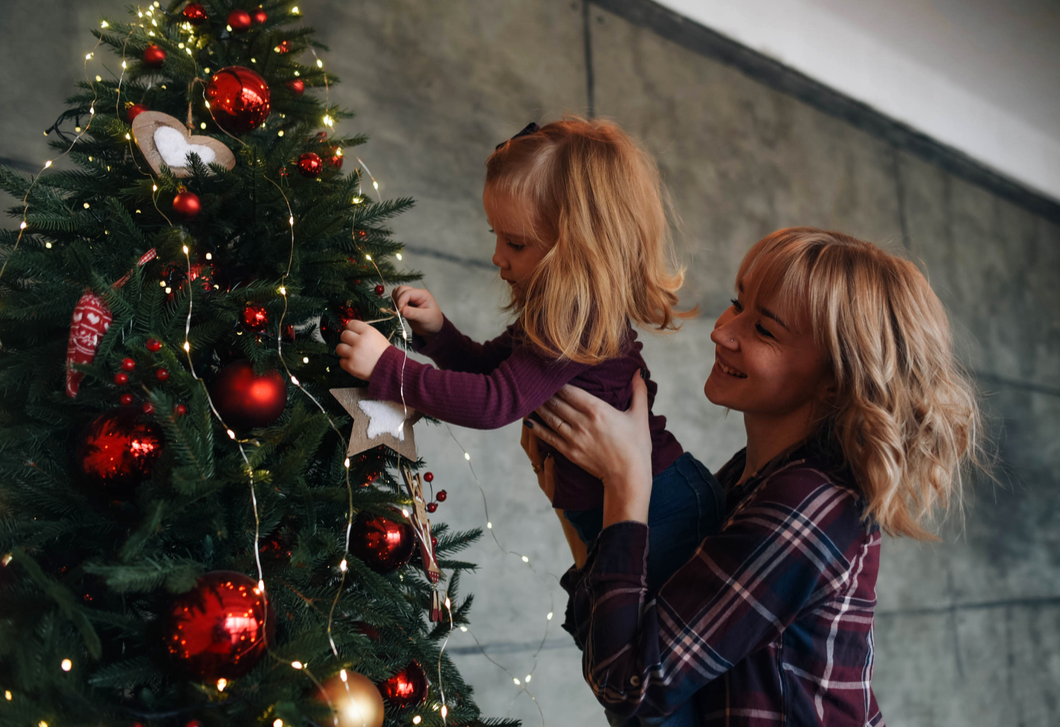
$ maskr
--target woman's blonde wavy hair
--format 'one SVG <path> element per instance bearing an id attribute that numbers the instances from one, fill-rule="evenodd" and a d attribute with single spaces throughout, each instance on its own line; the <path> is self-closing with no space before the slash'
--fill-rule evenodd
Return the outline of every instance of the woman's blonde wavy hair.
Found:
<path id="1" fill-rule="evenodd" d="M 676 311 L 677 292 L 684 280 L 684 270 L 676 265 L 667 212 L 669 207 L 654 160 L 613 122 L 567 117 L 504 143 L 487 160 L 485 195 L 501 195 L 532 208 L 533 230 L 527 231 L 534 243 L 549 249 L 528 280 L 521 300 L 514 297 L 507 308 L 519 314 L 525 340 L 551 358 L 594 364 L 624 354 L 629 321 L 665 331 L 679 328 L 678 319 L 693 317 L 697 311 Z"/>
<path id="2" fill-rule="evenodd" d="M 981 445 L 981 416 L 974 387 L 955 359 L 947 312 L 916 265 L 848 235 L 811 228 L 792 228 L 776 231 L 755 244 L 743 259 L 736 284 L 754 286 L 748 292 L 752 301 L 759 295 L 769 299 L 774 310 L 796 311 L 797 326 L 808 327 L 834 375 L 835 393 L 827 411 L 822 413 L 820 431 L 829 445 L 840 450 L 867 502 L 867 512 L 889 535 L 904 535 L 923 540 L 938 539 L 932 532 L 936 516 L 961 505 L 962 467 L 969 462 L 985 469 Z"/>

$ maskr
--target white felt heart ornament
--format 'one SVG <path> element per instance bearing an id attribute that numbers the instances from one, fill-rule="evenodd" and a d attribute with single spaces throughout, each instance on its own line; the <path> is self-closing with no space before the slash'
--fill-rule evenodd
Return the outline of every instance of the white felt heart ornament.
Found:
<path id="1" fill-rule="evenodd" d="M 196 153 L 204 164 L 218 164 L 229 170 L 235 167 L 235 157 L 231 150 L 221 142 L 206 136 L 193 136 L 178 119 L 164 113 L 153 111 L 144 111 L 137 115 L 132 124 L 132 133 L 136 143 L 154 172 L 159 175 L 163 163 L 169 167 L 176 178 L 191 177 L 191 171 L 187 166 L 188 153 Z"/>

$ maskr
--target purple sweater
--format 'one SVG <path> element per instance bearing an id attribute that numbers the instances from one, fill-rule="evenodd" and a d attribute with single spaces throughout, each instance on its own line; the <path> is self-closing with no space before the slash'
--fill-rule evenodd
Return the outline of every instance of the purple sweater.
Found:
<path id="1" fill-rule="evenodd" d="M 402 402 L 402 367 L 404 402 L 422 413 L 457 425 L 479 429 L 495 429 L 526 417 L 569 382 L 622 410 L 629 408 L 632 396 L 631 380 L 638 368 L 648 372 L 635 331 L 630 327 L 626 355 L 594 365 L 558 361 L 546 357 L 518 337 L 514 324 L 497 338 L 480 345 L 460 333 L 447 318 L 441 330 L 427 343 L 414 336 L 413 349 L 431 358 L 442 370 L 406 358 L 401 350 L 391 345 L 381 356 L 371 376 L 367 395 L 374 399 Z M 603 487 L 600 481 L 542 443 L 542 450 L 554 453 L 556 484 L 552 505 L 557 509 L 586 510 L 603 507 Z M 683 453 L 682 447 L 667 429 L 665 417 L 651 414 L 649 420 L 652 442 L 653 477 L 659 475 Z M 647 378 L 649 409 L 653 404 L 658 385 Z"/>

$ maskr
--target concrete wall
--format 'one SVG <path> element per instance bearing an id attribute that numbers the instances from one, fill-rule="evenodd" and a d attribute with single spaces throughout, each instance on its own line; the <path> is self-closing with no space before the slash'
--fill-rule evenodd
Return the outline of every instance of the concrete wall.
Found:
<path id="1" fill-rule="evenodd" d="M 373 137 L 358 153 L 379 180 L 383 196 L 412 195 L 418 207 L 393 223 L 411 268 L 419 269 L 446 312 L 467 334 L 483 339 L 501 330 L 504 290 L 489 262 L 492 242 L 479 200 L 485 158 L 494 146 L 532 120 L 550 120 L 567 111 L 611 117 L 645 141 L 657 158 L 682 219 L 678 242 L 690 268 L 683 303 L 700 305 L 705 315 L 674 337 L 644 336 L 647 360 L 660 387 L 657 410 L 667 415 L 680 440 L 716 469 L 742 444 L 742 421 L 715 409 L 699 395 L 713 358 L 708 336 L 714 316 L 726 305 L 737 264 L 750 244 L 775 228 L 797 224 L 831 227 L 903 250 L 924 263 L 958 330 L 963 360 L 977 375 L 994 417 L 990 429 L 999 441 L 1005 487 L 973 482 L 966 518 L 948 525 L 943 544 L 886 541 L 878 589 L 876 691 L 889 726 L 963 725 L 1044 727 L 1060 723 L 1060 450 L 1060 225 L 953 173 L 851 123 L 749 78 L 738 69 L 632 22 L 638 1 L 609 3 L 611 10 L 570 0 L 401 0 L 362 2 L 331 0 L 302 7 L 332 51 L 323 59 L 343 80 L 331 97 L 360 115 L 344 127 Z M 482 567 L 463 587 L 476 593 L 473 634 L 456 632 L 449 645 L 488 716 L 516 715 L 528 725 L 605 725 L 600 709 L 582 681 L 578 654 L 559 627 L 564 601 L 556 580 L 570 562 L 556 522 L 518 446 L 519 428 L 515 425 L 495 433 L 452 429 L 421 427 L 420 451 L 450 496 L 437 515 L 457 527 L 484 526 L 486 502 L 494 529 L 468 555 Z M 121 12 L 111 0 L 77 3 L 40 0 L 9 7 L 10 26 L 18 29 L 2 47 L 0 156 L 33 167 L 46 158 L 41 130 L 55 119 L 93 41 L 88 33 L 100 11 Z M 462 455 L 469 451 L 476 479 Z"/>

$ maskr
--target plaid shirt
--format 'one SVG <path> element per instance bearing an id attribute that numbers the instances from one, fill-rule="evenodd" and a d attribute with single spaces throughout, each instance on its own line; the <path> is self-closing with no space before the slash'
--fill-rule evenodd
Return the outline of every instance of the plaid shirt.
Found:
<path id="1" fill-rule="evenodd" d="M 584 569 L 568 571 L 561 580 L 570 597 L 564 625 L 583 651 L 583 674 L 600 702 L 615 714 L 653 717 L 669 714 L 693 698 L 700 727 L 763 727 L 777 725 L 844 727 L 884 726 L 870 683 L 873 664 L 873 619 L 880 544 L 879 527 L 862 518 L 864 501 L 823 464 L 827 460 L 806 448 L 778 461 L 740 487 L 729 487 L 729 518 L 719 534 L 706 538 L 694 556 L 655 594 L 646 589 L 647 525 L 625 521 L 606 528 L 594 543 Z M 724 485 L 735 480 L 744 469 L 742 451 L 717 474 Z"/>

